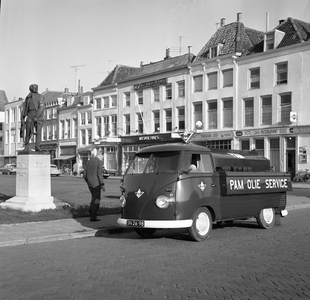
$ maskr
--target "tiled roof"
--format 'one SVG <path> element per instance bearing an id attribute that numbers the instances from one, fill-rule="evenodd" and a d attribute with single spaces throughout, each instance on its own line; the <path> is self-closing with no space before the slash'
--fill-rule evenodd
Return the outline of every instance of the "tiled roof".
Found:
<path id="1" fill-rule="evenodd" d="M 70 93 L 66 93 L 62 91 L 44 91 L 42 94 L 43 97 L 44 95 L 44 100 L 45 104 L 47 104 L 57 100 L 60 97 L 66 98 L 72 94 Z"/>
<path id="2" fill-rule="evenodd" d="M 195 61 L 199 61 L 204 60 L 208 58 L 209 50 L 210 48 L 221 44 L 223 45 L 221 51 L 218 56 L 225 55 L 231 53 L 241 52 L 241 53 L 245 51 L 259 41 L 263 36 L 263 32 L 252 29 L 245 27 L 242 22 L 234 22 L 220 27 L 206 44 L 200 51 L 196 57 Z"/>
<path id="3" fill-rule="evenodd" d="M 310 40 L 310 23 L 309 23 L 288 17 L 285 21 L 281 22 L 275 29 L 284 32 L 285 34 L 282 40 L 276 48 L 280 48 L 308 41 Z M 249 49 L 245 54 L 248 55 L 258 53 L 264 51 L 264 41 L 262 38 L 261 41 Z"/>
<path id="4" fill-rule="evenodd" d="M 5 109 L 5 104 L 9 103 L 5 92 L 6 91 L 0 90 L 0 111 L 4 111 Z"/>
<path id="5" fill-rule="evenodd" d="M 116 66 L 109 74 L 99 85 L 99 87 L 101 87 L 116 83 L 127 77 L 134 72 L 137 68 L 132 67 L 123 65 L 116 65 Z"/>
<path id="6" fill-rule="evenodd" d="M 156 62 L 151 62 L 150 64 L 146 64 L 138 68 L 120 65 L 117 65 L 111 73 L 104 79 L 99 86 L 100 87 L 119 82 L 126 79 L 132 79 L 136 77 L 148 75 L 162 71 L 167 71 L 174 68 L 185 66 L 192 62 L 195 57 L 192 53 L 174 57 L 170 57 L 166 59 Z"/>

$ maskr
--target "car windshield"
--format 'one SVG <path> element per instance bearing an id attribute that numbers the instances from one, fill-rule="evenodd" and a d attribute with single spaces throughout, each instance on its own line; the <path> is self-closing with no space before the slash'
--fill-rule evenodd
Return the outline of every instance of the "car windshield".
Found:
<path id="1" fill-rule="evenodd" d="M 125 174 L 132 174 L 153 173 L 159 174 L 162 173 L 172 173 L 177 172 L 177 167 L 179 159 L 180 153 L 178 152 L 164 152 L 160 153 L 146 153 L 140 154 L 135 156 L 134 160 L 131 161 Z"/>

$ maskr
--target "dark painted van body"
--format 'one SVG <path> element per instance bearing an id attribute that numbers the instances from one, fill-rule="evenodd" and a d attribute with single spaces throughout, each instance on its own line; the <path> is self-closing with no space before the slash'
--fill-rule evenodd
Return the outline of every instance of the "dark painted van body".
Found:
<path id="1" fill-rule="evenodd" d="M 269 228 L 273 226 L 277 215 L 286 215 L 286 191 L 291 189 L 291 183 L 290 174 L 270 171 L 270 164 L 269 160 L 253 151 L 223 150 L 206 148 L 201 146 L 190 144 L 165 144 L 145 148 L 136 153 L 135 158 L 130 164 L 124 176 L 121 187 L 122 193 L 121 199 L 122 215 L 118 222 L 119 226 L 134 227 L 140 236 L 147 237 L 153 235 L 157 228 L 188 228 L 190 234 L 193 239 L 199 241 L 207 238 L 212 228 L 212 223 L 250 217 L 256 217 L 260 227 Z"/>

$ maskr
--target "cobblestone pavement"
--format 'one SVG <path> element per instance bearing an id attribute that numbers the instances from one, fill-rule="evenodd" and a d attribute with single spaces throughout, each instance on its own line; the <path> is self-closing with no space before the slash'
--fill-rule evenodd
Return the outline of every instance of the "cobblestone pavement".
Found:
<path id="1" fill-rule="evenodd" d="M 142 239 L 132 232 L 97 237 L 14 246 L 0 248 L 0 296 L 1 300 L 30 299 L 84 299 L 88 300 L 103 299 L 158 300 L 162 299 L 187 300 L 201 299 L 214 300 L 260 300 L 264 299 L 285 300 L 310 299 L 310 234 L 309 230 L 310 208 L 291 210 L 289 215 L 282 220 L 282 225 L 269 230 L 259 229 L 255 223 L 242 222 L 214 228 L 209 239 L 200 243 L 190 241 L 189 236 L 182 230 L 161 230 L 151 239 Z"/>

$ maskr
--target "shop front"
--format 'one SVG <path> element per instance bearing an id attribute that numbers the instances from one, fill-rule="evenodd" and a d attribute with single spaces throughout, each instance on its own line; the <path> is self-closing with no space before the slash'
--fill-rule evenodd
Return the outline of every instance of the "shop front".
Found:
<path id="1" fill-rule="evenodd" d="M 268 158 L 274 171 L 290 172 L 292 180 L 293 179 L 298 169 L 304 169 L 309 168 L 308 150 L 310 146 L 309 136 L 310 138 L 310 126 L 297 126 L 291 127 L 285 127 L 262 129 L 235 131 L 236 142 L 239 144 L 239 149 L 246 150 L 256 150 L 262 155 Z"/>
<path id="2" fill-rule="evenodd" d="M 208 148 L 227 149 L 234 149 L 234 145 L 233 141 L 234 139 L 234 135 L 233 131 L 222 131 L 218 132 L 197 132 L 191 137 L 191 141 L 192 143 L 208 147 Z"/>

